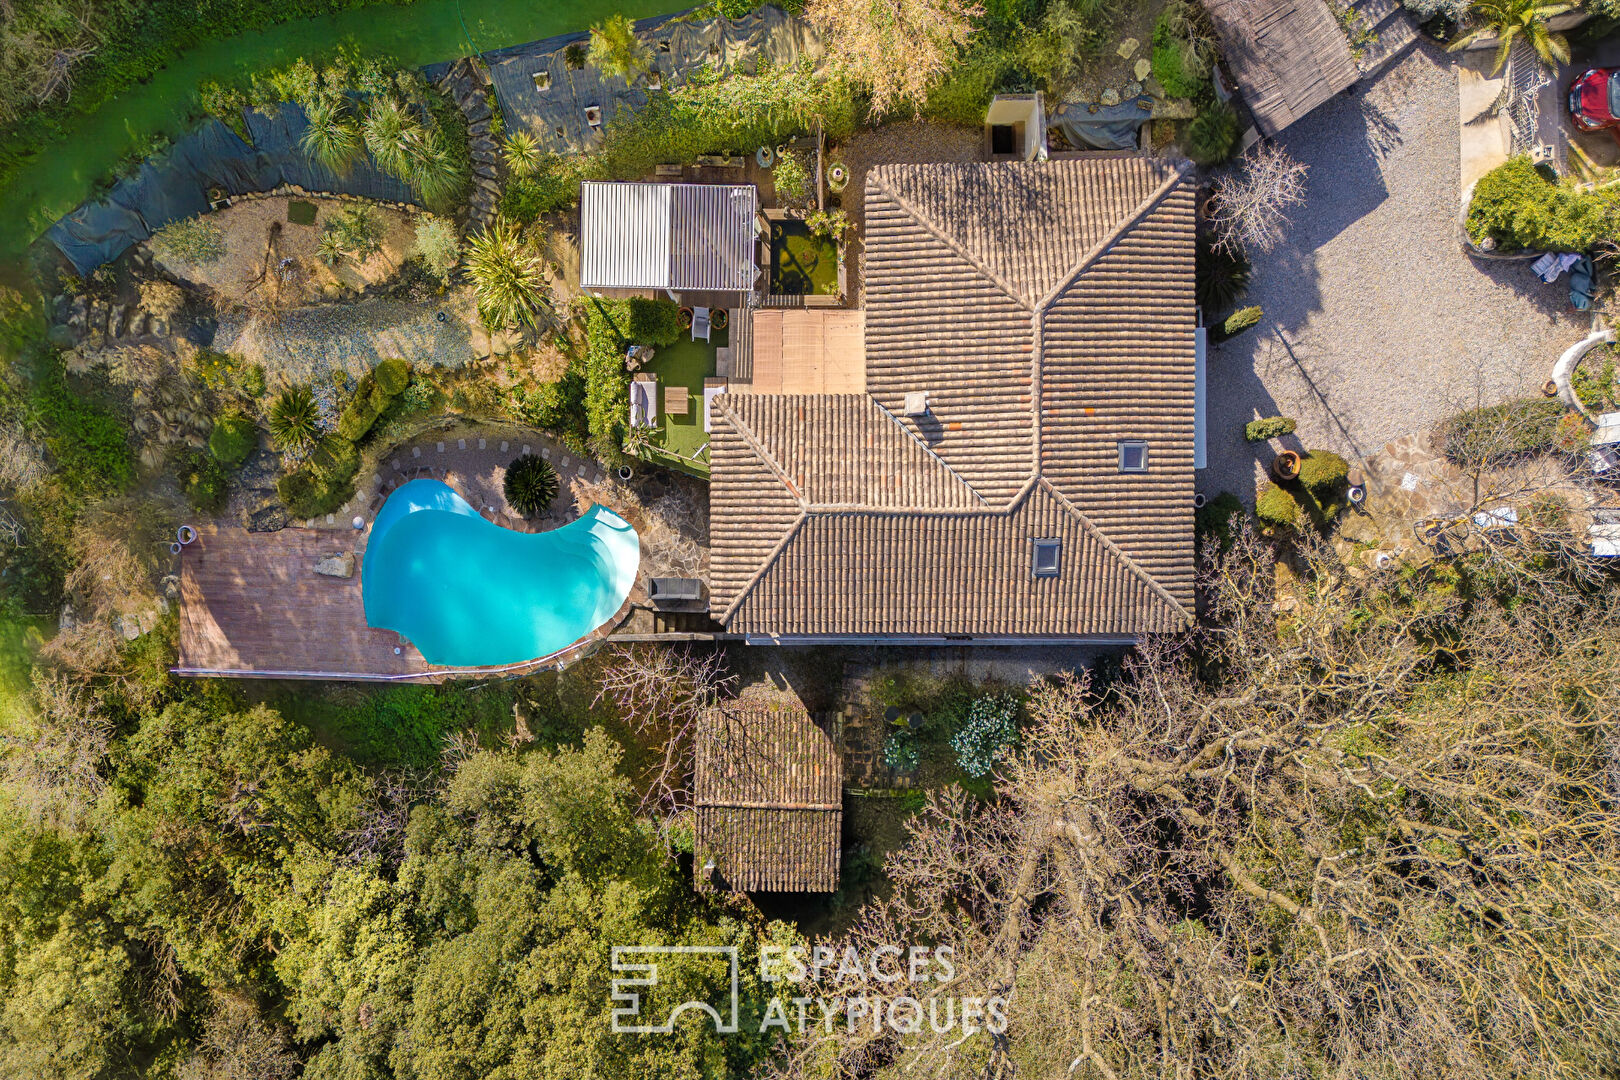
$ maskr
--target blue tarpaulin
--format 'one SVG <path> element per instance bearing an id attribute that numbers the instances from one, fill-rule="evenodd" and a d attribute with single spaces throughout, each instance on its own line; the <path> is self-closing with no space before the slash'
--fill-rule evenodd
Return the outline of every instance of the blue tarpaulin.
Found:
<path id="1" fill-rule="evenodd" d="M 311 160 L 298 145 L 307 122 L 299 107 L 286 102 L 269 114 L 252 109 L 245 113 L 252 146 L 216 119 L 179 139 L 167 152 L 144 163 L 134 175 L 117 183 L 105 199 L 84 204 L 52 226 L 46 235 L 82 275 L 116 258 L 163 226 L 208 211 L 211 188 L 233 196 L 269 190 L 286 183 L 312 191 L 339 193 L 387 201 L 417 203 L 417 198 L 405 183 L 381 171 L 367 155 L 356 162 L 346 174 L 339 175 Z"/>

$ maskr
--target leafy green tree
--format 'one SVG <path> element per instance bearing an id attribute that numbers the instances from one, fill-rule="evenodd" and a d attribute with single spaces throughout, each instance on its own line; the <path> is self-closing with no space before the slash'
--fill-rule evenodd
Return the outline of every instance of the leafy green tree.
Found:
<path id="1" fill-rule="evenodd" d="M 590 27 L 589 62 L 610 76 L 620 76 L 628 82 L 651 68 L 651 51 L 636 37 L 632 21 L 624 14 L 616 14 Z"/>

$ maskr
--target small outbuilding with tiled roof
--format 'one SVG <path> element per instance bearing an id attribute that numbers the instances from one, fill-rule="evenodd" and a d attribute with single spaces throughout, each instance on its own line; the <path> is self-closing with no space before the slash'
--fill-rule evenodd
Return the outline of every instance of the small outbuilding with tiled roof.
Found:
<path id="1" fill-rule="evenodd" d="M 782 697 L 729 701 L 712 707 L 699 721 L 694 784 L 695 818 L 695 887 L 700 891 L 769 892 L 832 892 L 838 885 L 842 816 L 842 769 L 837 747 L 796 701 Z"/>
<path id="2" fill-rule="evenodd" d="M 1146 157 L 1089 157 L 1049 161 L 883 166 L 869 171 L 865 195 L 864 393 L 724 395 L 717 399 L 711 446 L 710 593 L 717 619 L 755 642 L 1096 641 L 1183 629 L 1193 610 L 1193 495 L 1202 346 L 1194 295 L 1194 188 L 1178 164 Z"/>

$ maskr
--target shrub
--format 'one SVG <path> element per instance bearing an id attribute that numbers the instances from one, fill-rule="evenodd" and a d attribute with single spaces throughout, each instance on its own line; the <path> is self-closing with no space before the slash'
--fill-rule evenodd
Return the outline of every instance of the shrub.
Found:
<path id="1" fill-rule="evenodd" d="M 380 362 L 372 372 L 378 390 L 390 399 L 403 392 L 411 380 L 411 369 L 409 363 L 401 358 L 389 358 Z"/>
<path id="2" fill-rule="evenodd" d="M 54 474 L 74 493 L 104 492 L 126 488 L 134 478 L 134 459 L 127 441 L 124 428 L 115 415 L 86 399 L 69 386 L 59 361 L 54 361 L 36 385 L 28 403 L 30 418 L 44 433 L 44 442 L 55 467 Z"/>
<path id="3" fill-rule="evenodd" d="M 320 477 L 326 480 L 340 483 L 352 479 L 358 471 L 360 459 L 358 448 L 354 442 L 340 436 L 327 436 L 322 438 L 308 459 L 307 467 Z"/>
<path id="4" fill-rule="evenodd" d="M 914 773 L 920 765 L 920 752 L 913 737 L 908 732 L 891 732 L 884 742 L 883 759 L 885 767 L 899 773 Z"/>
<path id="5" fill-rule="evenodd" d="M 1293 493 L 1274 484 L 1268 484 L 1257 498 L 1255 512 L 1260 521 L 1266 525 L 1292 528 L 1297 526 L 1301 515 L 1301 508 Z"/>
<path id="6" fill-rule="evenodd" d="M 515 178 L 507 184 L 501 195 L 499 206 L 501 216 L 520 224 L 530 224 L 543 215 L 567 209 L 577 203 L 580 191 L 580 177 L 578 171 L 563 165 L 550 166 L 543 164 L 536 168 L 534 175 Z"/>
<path id="7" fill-rule="evenodd" d="M 337 433 L 344 438 L 356 442 L 368 433 L 380 414 L 371 394 L 358 395 L 350 400 L 341 413 L 336 428 Z"/>
<path id="8" fill-rule="evenodd" d="M 548 462 L 532 454 L 525 454 L 513 461 L 507 468 L 503 488 L 508 503 L 524 517 L 532 517 L 544 511 L 558 495 L 559 481 L 557 474 Z"/>
<path id="9" fill-rule="evenodd" d="M 420 258 L 425 269 L 431 274 L 443 281 L 447 280 L 461 260 L 460 239 L 453 224 L 441 218 L 423 218 L 417 222 L 413 251 Z"/>
<path id="10" fill-rule="evenodd" d="M 1251 267 L 1240 245 L 1217 245 L 1208 236 L 1199 236 L 1196 247 L 1196 266 L 1195 275 L 1197 300 L 1208 315 L 1227 310 L 1245 295 L 1251 279 Z"/>
<path id="11" fill-rule="evenodd" d="M 773 184 L 779 201 L 788 206 L 802 206 L 809 202 L 811 196 L 812 178 L 799 154 L 789 149 L 780 155 L 772 172 Z"/>
<path id="12" fill-rule="evenodd" d="M 1298 482 L 1320 500 L 1324 496 L 1332 496 L 1342 489 L 1348 475 L 1348 462 L 1338 454 L 1323 450 L 1311 450 L 1301 460 Z"/>
<path id="13" fill-rule="evenodd" d="M 1217 103 L 1199 113 L 1188 126 L 1188 153 L 1193 161 L 1206 166 L 1219 164 L 1229 159 L 1236 150 L 1241 132 L 1240 125 L 1236 112 L 1225 103 Z"/>
<path id="14" fill-rule="evenodd" d="M 671 300 L 661 298 L 653 299 L 637 297 L 628 300 L 628 318 L 625 328 L 625 335 L 635 344 L 649 344 L 660 347 L 672 345 L 682 337 L 679 306 Z"/>
<path id="15" fill-rule="evenodd" d="M 328 256 L 335 254 L 362 262 L 381 251 L 385 225 L 379 213 L 370 206 L 360 205 L 346 209 L 328 221 L 323 232 L 321 254 L 329 263 L 337 260 Z"/>
<path id="16" fill-rule="evenodd" d="M 1217 336 L 1218 341 L 1232 338 L 1257 325 L 1263 313 L 1259 306 L 1249 306 L 1237 310 L 1227 317 L 1220 327 Z"/>
<path id="17" fill-rule="evenodd" d="M 277 493 L 293 516 L 299 518 L 313 518 L 333 512 L 347 503 L 354 495 L 353 480 L 359 465 L 358 451 L 353 443 L 345 439 L 330 436 L 321 440 L 304 465 L 277 479 Z"/>
<path id="18" fill-rule="evenodd" d="M 1203 60 L 1199 45 L 1190 35 L 1179 33 L 1175 18 L 1168 10 L 1155 24 L 1151 59 L 1152 75 L 1171 98 L 1194 98 L 1205 92 L 1209 86 L 1209 67 Z"/>
<path id="19" fill-rule="evenodd" d="M 488 328 L 499 331 L 524 327 L 536 329 L 550 323 L 553 316 L 552 298 L 538 259 L 526 239 L 506 222 L 498 220 L 494 225 L 468 242 L 466 260 L 467 272 L 474 286 L 480 318 Z"/>
<path id="20" fill-rule="evenodd" d="M 236 413 L 229 413 L 216 420 L 208 441 L 208 449 L 214 460 L 226 467 L 234 467 L 242 463 L 257 445 L 257 428 L 251 419 Z"/>
<path id="21" fill-rule="evenodd" d="M 268 416 L 268 427 L 274 443 L 279 450 L 296 454 L 302 453 L 312 447 L 320 432 L 320 415 L 309 386 L 295 386 L 282 392 L 271 406 Z"/>
<path id="22" fill-rule="evenodd" d="M 1491 238 L 1502 251 L 1529 250 L 1584 251 L 1601 244 L 1613 244 L 1620 233 L 1620 192 L 1609 189 L 1577 193 L 1570 184 L 1549 180 L 1524 156 L 1513 158 L 1480 178 L 1471 196 L 1465 227 L 1476 245 Z"/>
<path id="23" fill-rule="evenodd" d="M 1199 536 L 1215 541 L 1221 551 L 1227 550 L 1232 544 L 1235 534 L 1234 521 L 1244 516 L 1245 509 L 1240 499 L 1230 492 L 1222 492 L 1195 511 L 1195 533 Z"/>
<path id="24" fill-rule="evenodd" d="M 172 223 L 158 230 L 152 237 L 152 245 L 160 256 L 196 266 L 204 265 L 216 261 L 225 255 L 227 251 L 223 230 L 214 222 L 200 216 Z"/>
<path id="25" fill-rule="evenodd" d="M 1250 442 L 1263 442 L 1293 433 L 1296 429 L 1296 421 L 1291 418 L 1279 416 L 1273 416 L 1252 421 L 1245 425 L 1244 432 L 1246 440 Z"/>
<path id="26" fill-rule="evenodd" d="M 588 430 L 585 414 L 586 380 L 578 365 L 571 365 L 557 382 L 544 384 L 518 395 L 519 407 L 526 420 L 543 429 L 559 433 L 573 432 L 583 436 Z"/>
<path id="27" fill-rule="evenodd" d="M 1439 435 L 1445 456 L 1454 463 L 1466 467 L 1495 467 L 1522 456 L 1557 448 L 1559 422 L 1566 412 L 1565 406 L 1557 399 L 1525 398 L 1463 412 L 1441 422 Z"/>
<path id="28" fill-rule="evenodd" d="M 1583 453 L 1590 448 L 1591 431 L 1586 418 L 1579 413 L 1568 412 L 1557 421 L 1552 442 L 1559 451 L 1572 454 Z"/>
<path id="29" fill-rule="evenodd" d="M 193 453 L 187 455 L 177 467 L 176 476 L 187 499 L 199 512 L 216 513 L 223 509 L 229 492 L 229 479 L 226 465 L 211 454 Z"/>
<path id="30" fill-rule="evenodd" d="M 969 777 L 982 778 L 992 771 L 998 758 L 1018 740 L 1017 700 L 1011 693 L 986 695 L 973 701 L 965 725 L 952 737 L 951 744 L 957 755 L 958 764 Z"/>

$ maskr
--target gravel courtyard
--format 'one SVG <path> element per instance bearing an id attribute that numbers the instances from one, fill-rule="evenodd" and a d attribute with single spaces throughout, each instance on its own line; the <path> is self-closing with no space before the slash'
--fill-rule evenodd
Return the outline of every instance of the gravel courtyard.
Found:
<path id="1" fill-rule="evenodd" d="M 1309 169 L 1307 204 L 1295 210 L 1288 243 L 1266 256 L 1252 256 L 1254 280 L 1245 303 L 1261 305 L 1265 316 L 1254 330 L 1211 350 L 1208 372 L 1209 468 L 1199 475 L 1199 488 L 1211 495 L 1227 489 L 1250 501 L 1272 450 L 1243 442 L 1241 426 L 1255 417 L 1282 414 L 1300 422 L 1287 447 L 1334 449 L 1354 461 L 1461 408 L 1538 391 L 1561 351 L 1586 334 L 1591 319 L 1569 309 L 1566 284 L 1542 285 L 1522 262 L 1476 263 L 1462 252 L 1457 234 L 1459 156 L 1457 80 L 1446 53 L 1423 42 L 1373 81 L 1327 103 L 1285 132 L 1280 142 Z"/>

